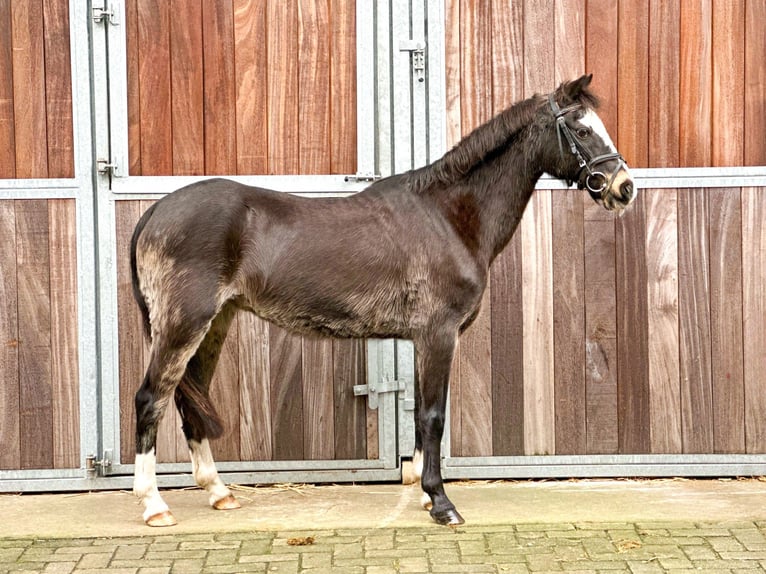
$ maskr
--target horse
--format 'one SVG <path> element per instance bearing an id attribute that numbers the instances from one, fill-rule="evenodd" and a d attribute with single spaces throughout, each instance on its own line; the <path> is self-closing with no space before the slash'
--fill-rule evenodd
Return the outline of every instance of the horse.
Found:
<path id="1" fill-rule="evenodd" d="M 606 209 L 621 214 L 637 195 L 632 176 L 595 111 L 599 101 L 590 88 L 591 74 L 563 84 L 547 96 L 537 94 L 515 104 L 473 131 L 433 164 L 378 180 L 359 193 L 345 198 L 310 199 L 220 179 L 203 180 L 172 192 L 151 206 L 138 222 L 131 240 L 132 286 L 151 345 L 150 361 L 142 384 L 135 395 L 136 445 L 134 492 L 144 505 L 143 520 L 150 526 L 170 526 L 177 522 L 157 489 L 155 449 L 158 423 L 173 396 L 190 450 L 194 480 L 208 492 L 210 505 L 217 509 L 239 508 L 239 503 L 217 473 L 209 442 L 224 431 L 209 394 L 210 382 L 232 318 L 243 309 L 292 332 L 344 338 L 397 338 L 413 340 L 416 352 L 415 437 L 414 467 L 422 489 L 422 503 L 437 524 L 456 525 L 465 522 L 445 492 L 440 465 L 440 443 L 443 433 L 448 383 L 456 341 L 477 317 L 491 263 L 511 239 L 539 178 L 545 173 L 585 190 Z"/>

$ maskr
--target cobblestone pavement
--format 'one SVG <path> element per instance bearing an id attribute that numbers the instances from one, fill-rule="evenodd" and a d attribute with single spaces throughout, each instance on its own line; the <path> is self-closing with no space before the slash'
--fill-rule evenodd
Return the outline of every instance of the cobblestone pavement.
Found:
<path id="1" fill-rule="evenodd" d="M 766 572 L 766 522 L 668 522 L 524 524 L 462 527 L 453 529 L 431 525 L 420 527 L 301 531 L 252 531 L 102 538 L 7 538 L 0 540 L 0 573 L 97 573 L 148 574 L 183 573 L 336 573 L 359 574 L 484 572 L 495 573 L 562 572 L 578 573 L 629 572 L 634 574 L 699 572 L 722 573 Z"/>

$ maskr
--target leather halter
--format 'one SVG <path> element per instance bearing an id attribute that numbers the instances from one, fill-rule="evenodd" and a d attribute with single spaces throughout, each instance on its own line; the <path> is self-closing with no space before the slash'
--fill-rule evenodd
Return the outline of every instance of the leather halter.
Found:
<path id="1" fill-rule="evenodd" d="M 581 108 L 581 104 L 575 104 L 562 109 L 558 105 L 551 93 L 548 98 L 557 125 L 557 134 L 560 152 L 563 158 L 563 148 L 562 135 L 567 141 L 571 152 L 576 158 L 580 167 L 577 176 L 578 187 L 581 189 L 585 188 L 594 200 L 602 200 L 604 191 L 610 188 L 618 172 L 627 166 L 621 155 L 617 152 L 609 153 L 590 158 L 590 153 L 578 141 L 565 121 L 565 116 L 571 112 Z M 608 179 L 603 172 L 595 170 L 597 165 L 612 160 L 617 160 L 617 165 Z M 583 182 L 582 171 L 588 172 Z M 601 180 L 601 186 L 595 185 Z"/>

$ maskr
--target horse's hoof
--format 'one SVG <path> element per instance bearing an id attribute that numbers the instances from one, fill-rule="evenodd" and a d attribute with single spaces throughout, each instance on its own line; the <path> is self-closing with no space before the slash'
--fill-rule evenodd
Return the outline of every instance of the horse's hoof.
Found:
<path id="1" fill-rule="evenodd" d="M 217 501 L 212 505 L 214 509 L 219 510 L 230 510 L 237 509 L 241 508 L 241 505 L 236 498 L 232 495 L 228 495 L 223 498 Z"/>
<path id="2" fill-rule="evenodd" d="M 436 512 L 432 509 L 430 513 L 434 521 L 440 525 L 449 526 L 457 526 L 463 524 L 465 522 L 461 515 L 454 509 L 448 509 L 444 511 Z"/>
<path id="3" fill-rule="evenodd" d="M 155 527 L 160 527 L 173 526 L 177 524 L 177 521 L 170 511 L 163 511 L 163 512 L 153 515 L 147 518 L 145 522 L 148 526 Z"/>

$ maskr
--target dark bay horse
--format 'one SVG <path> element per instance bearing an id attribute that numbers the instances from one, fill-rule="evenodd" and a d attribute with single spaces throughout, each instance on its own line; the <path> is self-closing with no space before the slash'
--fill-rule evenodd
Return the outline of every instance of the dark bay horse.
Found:
<path id="1" fill-rule="evenodd" d="M 291 331 L 338 337 L 406 338 L 415 341 L 419 387 L 416 393 L 416 468 L 432 518 L 440 524 L 459 524 L 464 521 L 445 493 L 440 468 L 440 449 L 450 368 L 457 337 L 475 320 L 486 284 L 489 266 L 513 235 L 538 179 L 545 172 L 585 189 L 606 209 L 620 212 L 634 199 L 635 189 L 630 173 L 594 110 L 597 100 L 589 89 L 591 76 L 584 76 L 545 96 L 537 95 L 517 103 L 471 133 L 433 165 L 380 180 L 354 196 L 338 199 L 308 199 L 215 178 L 192 184 L 161 199 L 142 216 L 132 237 L 131 254 L 133 287 L 151 342 L 150 365 L 136 397 L 137 434 L 134 491 L 144 504 L 144 521 L 153 526 L 176 524 L 158 490 L 154 471 L 157 425 L 172 397 L 180 412 L 196 482 L 208 490 L 212 507 L 223 509 L 240 506 L 218 476 L 208 441 L 222 434 L 221 423 L 210 400 L 209 385 L 232 317 L 244 309 Z"/>

